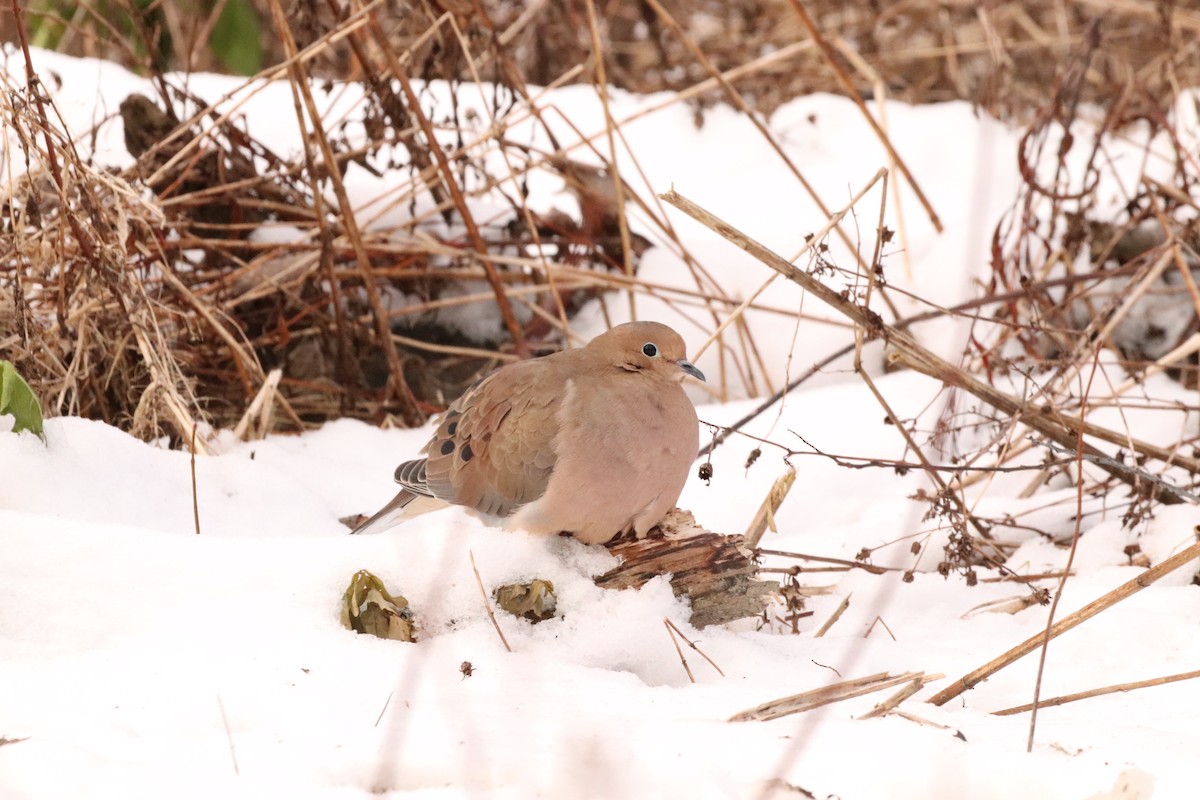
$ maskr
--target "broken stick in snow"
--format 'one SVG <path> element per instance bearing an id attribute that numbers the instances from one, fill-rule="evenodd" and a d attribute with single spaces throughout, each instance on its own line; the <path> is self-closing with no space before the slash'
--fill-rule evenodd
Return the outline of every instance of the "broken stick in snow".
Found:
<path id="1" fill-rule="evenodd" d="M 752 550 L 746 547 L 745 538 L 739 535 L 721 535 L 701 529 L 689 512 L 675 508 L 660 524 L 661 536 L 638 540 L 619 540 L 607 545 L 610 552 L 622 559 L 622 565 L 594 579 L 598 586 L 614 589 L 636 588 L 661 575 L 668 575 L 675 594 L 689 599 L 692 609 L 691 624 L 698 628 L 759 615 L 763 612 L 771 596 L 779 591 L 778 582 L 758 580 Z"/>

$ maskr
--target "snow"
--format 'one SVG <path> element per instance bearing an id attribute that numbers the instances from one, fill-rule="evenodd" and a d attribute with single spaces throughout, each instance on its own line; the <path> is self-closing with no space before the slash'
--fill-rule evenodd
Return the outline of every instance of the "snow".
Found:
<path id="1" fill-rule="evenodd" d="M 1033 752 L 1027 754 L 1028 715 L 995 716 L 990 712 L 1031 702 L 1037 656 L 1027 656 L 942 708 L 921 700 L 1045 627 L 1047 611 L 1038 605 L 1012 615 L 971 609 L 1023 595 L 1016 584 L 944 578 L 934 571 L 946 534 L 910 496 L 928 484 L 918 471 L 840 468 L 822 457 L 794 455 L 798 478 L 763 546 L 841 559 L 873 547 L 873 563 L 917 570 L 908 584 L 897 573 L 813 572 L 801 583 L 831 588 L 811 601 L 799 635 L 746 622 L 697 632 L 662 578 L 637 591 L 601 591 L 591 579 L 616 563 L 603 549 L 494 530 L 456 509 L 425 515 L 388 534 L 350 538 L 338 517 L 373 510 L 391 497 L 393 466 L 417 452 L 430 430 L 388 431 L 343 419 L 306 434 L 243 444 L 218 433 L 214 454 L 194 460 L 200 533 L 195 534 L 190 457 L 81 418 L 50 418 L 43 442 L 0 422 L 0 737 L 23 740 L 0 746 L 0 797 L 281 797 L 784 797 L 789 783 L 822 798 L 1085 798 L 1130 783 L 1128 797 L 1193 798 L 1199 686 L 1188 681 L 1041 710 Z M 941 303 L 965 299 L 986 263 L 988 237 L 1018 186 L 1015 132 L 958 104 L 918 107 L 886 106 L 892 139 L 940 213 L 947 231 L 936 235 L 907 187 L 901 189 L 911 279 L 892 255 L 892 280 Z M 627 125 L 628 143 L 657 191 L 674 188 L 787 255 L 825 221 L 748 123 L 726 108 L 710 109 L 698 131 L 687 108 L 672 105 Z M 1189 565 L 1056 640 L 1049 648 L 1042 697 L 1187 671 L 1200 664 L 1200 597 Z M 901 459 L 904 443 L 860 380 L 842 368 L 804 387 L 746 429 L 789 448 L 807 450 L 792 430 L 827 454 Z M 839 207 L 886 161 L 854 106 L 839 98 L 813 95 L 780 108 L 769 125 L 833 209 Z M 1059 608 L 1059 619 L 1140 573 L 1123 550 L 1135 541 L 1154 564 L 1192 543 L 1200 514 L 1192 505 L 1164 507 L 1134 530 L 1121 527 L 1118 498 L 1088 498 L 1078 553 Z M 679 503 L 711 531 L 741 532 L 785 466 L 776 447 L 746 468 L 753 441 L 736 438 L 715 453 L 712 484 L 692 479 Z M 867 695 L 771 722 L 727 722 L 729 716 L 768 700 L 871 674 L 911 670 L 946 675 L 900 706 L 928 724 L 895 716 L 857 721 L 890 693 Z M 84 131 L 145 84 L 112 66 L 38 52 L 38 70 L 57 75 L 56 103 L 69 123 Z M 339 624 L 339 601 L 351 575 L 365 567 L 410 601 L 418 620 L 418 642 L 406 645 L 351 633 Z M 748 318 L 776 386 L 847 340 L 845 330 L 810 320 L 753 311 Z M 1052 487 L 1031 499 L 1018 497 L 1029 477 L 1000 476 L 971 501 L 1069 540 L 1074 490 Z M 490 622 L 470 564 L 473 556 L 486 587 L 537 577 L 554 581 L 561 617 L 536 625 L 498 614 L 512 652 L 506 651 Z M 729 294 L 746 297 L 767 277 L 766 269 L 678 214 L 672 222 Z M 938 385 L 903 371 L 874 378 L 898 414 L 931 424 L 942 409 Z M 277 129 L 281 152 L 297 145 L 286 85 L 261 89 L 240 108 L 256 131 Z M 1014 526 L 1002 534 L 1021 545 L 1008 564 L 1020 573 L 1062 569 L 1067 553 L 1028 529 Z M 639 297 L 637 314 L 677 325 L 695 349 L 706 339 L 700 314 Z M 552 97 L 585 131 L 604 129 L 592 90 L 572 86 Z M 648 253 L 642 275 L 687 286 L 680 258 L 662 246 Z M 723 676 L 685 648 L 696 683 L 690 684 L 662 620 L 671 620 L 721 668 Z M 726 425 L 756 405 L 756 399 L 713 404 L 697 393 L 701 420 Z M 1138 435 L 1172 442 L 1185 416 L 1143 413 Z M 96 156 L 105 164 L 124 164 L 118 124 L 102 126 Z M 962 333 L 952 324 L 924 335 L 947 356 L 962 351 Z M 570 207 L 552 177 L 533 182 L 531 202 Z M 194 76 L 189 88 L 215 100 L 236 85 L 214 76 Z M 800 291 L 779 281 L 766 295 L 780 309 L 800 309 Z M 618 119 L 664 101 L 613 94 Z M 1195 395 L 1157 376 L 1152 393 L 1195 405 Z M 822 639 L 812 635 L 848 595 L 850 608 Z M 862 204 L 858 228 L 873 228 L 878 193 Z M 358 172 L 354 185 L 364 202 L 383 189 Z M 716 347 L 698 363 L 711 376 L 721 371 Z M 579 330 L 595 334 L 602 316 L 587 309 Z M 615 322 L 628 309 L 610 301 Z M 1124 376 L 1106 360 L 1114 384 Z"/>

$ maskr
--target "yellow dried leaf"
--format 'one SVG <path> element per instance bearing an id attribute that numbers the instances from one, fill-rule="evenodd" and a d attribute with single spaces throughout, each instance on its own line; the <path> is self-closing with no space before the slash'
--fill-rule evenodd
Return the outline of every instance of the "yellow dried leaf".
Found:
<path id="1" fill-rule="evenodd" d="M 356 632 L 370 634 L 380 638 L 411 642 L 415 641 L 413 613 L 406 599 L 401 595 L 393 595 L 388 592 L 381 579 L 366 570 L 360 570 L 352 578 L 343 596 L 341 620 L 345 627 Z"/>
<path id="2" fill-rule="evenodd" d="M 494 593 L 494 597 L 501 608 L 515 616 L 521 617 L 535 623 L 552 618 L 556 613 L 557 601 L 553 583 L 545 580 L 535 579 L 527 583 L 508 584 L 497 588 Z"/>

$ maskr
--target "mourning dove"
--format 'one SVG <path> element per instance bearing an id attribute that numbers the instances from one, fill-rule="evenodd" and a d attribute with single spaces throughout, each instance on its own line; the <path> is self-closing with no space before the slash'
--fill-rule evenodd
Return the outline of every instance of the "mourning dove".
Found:
<path id="1" fill-rule="evenodd" d="M 397 520 L 431 509 L 428 501 L 411 504 L 418 499 L 463 506 L 487 517 L 499 518 L 504 527 L 548 535 L 567 533 L 586 543 L 601 543 L 631 531 L 641 538 L 675 506 L 698 448 L 699 428 L 696 413 L 680 384 L 687 374 L 704 381 L 703 373 L 687 360 L 684 340 L 673 329 L 656 322 L 634 322 L 617 326 L 582 347 L 504 366 L 468 390 L 439 418 L 436 431 L 422 451 L 425 457 L 400 464 L 394 475 L 403 488 L 394 499 L 353 533 L 392 526 Z"/>

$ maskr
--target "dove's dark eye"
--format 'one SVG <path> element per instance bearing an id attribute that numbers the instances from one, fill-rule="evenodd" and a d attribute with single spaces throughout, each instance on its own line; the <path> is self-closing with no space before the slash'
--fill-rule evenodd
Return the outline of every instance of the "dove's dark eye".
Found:
<path id="1" fill-rule="evenodd" d="M 647 343 L 642 346 L 642 351 L 645 356 L 652 358 L 656 357 L 658 354 L 658 349 L 654 343 Z"/>

